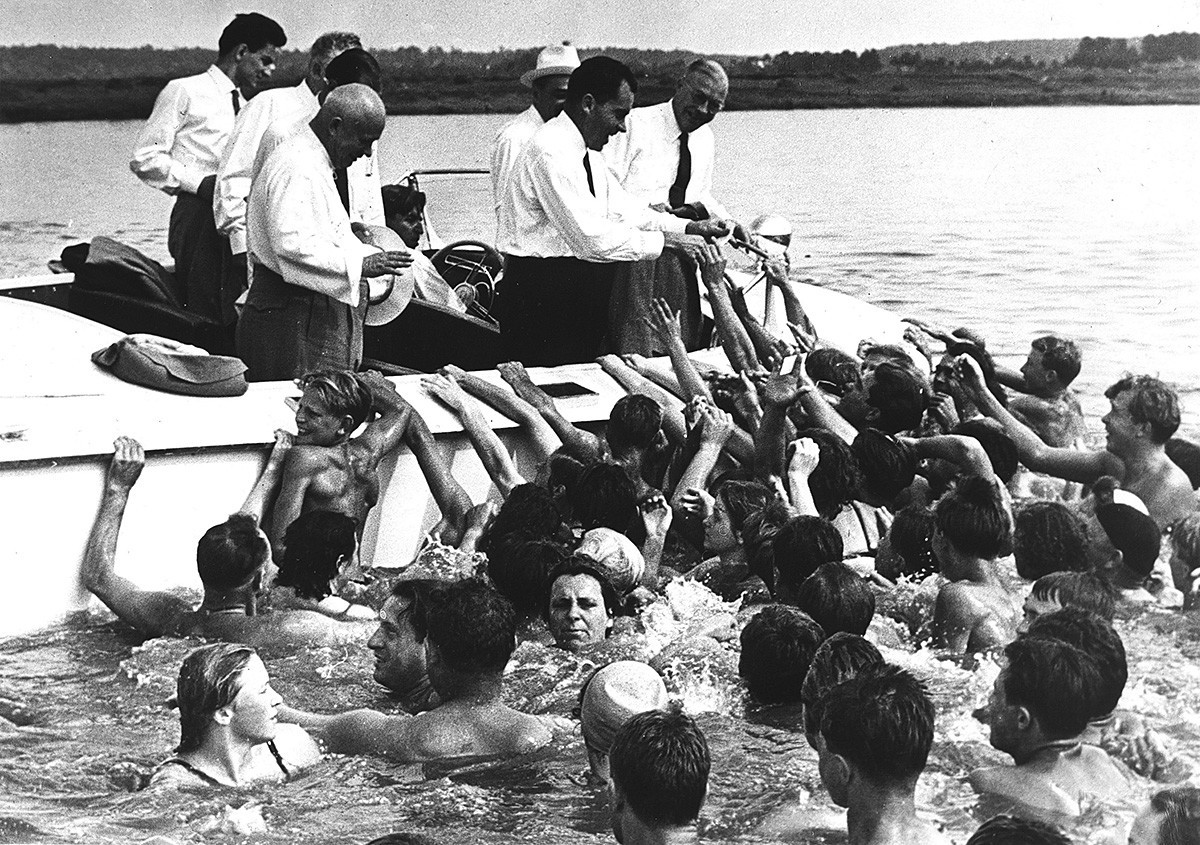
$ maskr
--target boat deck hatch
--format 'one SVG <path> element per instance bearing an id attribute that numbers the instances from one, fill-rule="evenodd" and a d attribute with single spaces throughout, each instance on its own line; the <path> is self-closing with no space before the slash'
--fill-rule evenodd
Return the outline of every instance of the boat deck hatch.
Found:
<path id="1" fill-rule="evenodd" d="M 555 399 L 578 397 L 579 396 L 598 396 L 597 392 L 572 381 L 558 382 L 546 383 L 538 385 L 546 394 Z"/>

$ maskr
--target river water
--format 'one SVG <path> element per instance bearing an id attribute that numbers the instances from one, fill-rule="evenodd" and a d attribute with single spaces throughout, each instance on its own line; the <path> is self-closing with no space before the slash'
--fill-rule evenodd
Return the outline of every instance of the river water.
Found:
<path id="1" fill-rule="evenodd" d="M 742 220 L 766 211 L 786 215 L 796 228 L 792 260 L 798 274 L 904 313 L 979 328 L 1005 361 L 1017 362 L 1038 333 L 1055 331 L 1081 342 L 1086 364 L 1078 382 L 1094 430 L 1105 404 L 1099 393 L 1125 370 L 1156 372 L 1181 387 L 1187 432 L 1200 434 L 1196 271 L 1200 266 L 1200 107 L 1088 107 L 1076 108 L 732 113 L 718 118 L 718 194 Z M 168 641 L 137 647 L 102 615 L 77 619 L 42 634 L 0 641 L 0 710 L 19 724 L 0 723 L 0 842 L 243 841 L 227 808 L 266 827 L 255 841 L 287 843 L 360 843 L 391 830 L 425 830 L 444 841 L 610 843 L 603 794 L 581 777 L 587 762 L 578 736 L 532 759 L 447 773 L 364 758 L 332 758 L 292 784 L 241 795 L 170 797 L 129 794 L 131 774 L 163 758 L 176 740 L 177 717 L 161 707 L 188 642 Z M 0 125 L 0 270 L 5 276 L 40 272 L 63 245 L 109 233 L 163 258 L 169 199 L 142 186 L 125 168 L 137 123 Z M 700 828 L 706 841 L 761 842 L 761 821 L 786 803 L 803 806 L 804 829 L 793 842 L 845 842 L 844 820 L 819 784 L 814 755 L 787 721 L 748 711 L 727 652 L 679 658 L 675 690 L 698 716 L 714 750 L 713 780 Z M 986 700 L 995 665 L 967 674 L 918 650 L 887 653 L 928 680 L 937 705 L 937 741 L 917 793 L 920 811 L 944 822 L 955 842 L 963 842 L 984 815 L 964 778 L 976 766 L 1001 762 L 970 712 Z M 1117 622 L 1130 656 L 1130 680 L 1122 705 L 1149 716 L 1175 751 L 1200 758 L 1200 629 L 1183 616 L 1152 612 Z M 386 180 L 411 168 L 481 166 L 500 116 L 392 117 L 380 146 Z M 360 646 L 265 657 L 288 702 L 324 711 L 356 706 L 388 707 L 370 678 L 371 656 Z M 507 687 L 510 702 L 534 712 L 568 713 L 586 667 L 558 652 L 522 645 Z M 489 191 L 484 182 L 453 190 L 436 217 L 446 238 L 491 235 Z M 1091 806 L 1073 833 L 1080 842 L 1118 841 L 1149 783 L 1137 782 L 1127 804 Z"/>

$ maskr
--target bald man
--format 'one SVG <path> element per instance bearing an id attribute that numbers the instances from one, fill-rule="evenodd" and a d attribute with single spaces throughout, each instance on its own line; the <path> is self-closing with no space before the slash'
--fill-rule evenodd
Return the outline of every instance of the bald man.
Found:
<path id="1" fill-rule="evenodd" d="M 687 67 L 671 100 L 664 103 L 635 109 L 627 116 L 627 132 L 613 138 L 603 151 L 607 164 L 624 191 L 651 207 L 691 220 L 729 219 L 729 215 L 711 194 L 716 144 L 709 124 L 724 107 L 730 82 L 721 65 L 709 59 L 697 59 Z M 690 351 L 703 346 L 700 298 L 694 260 L 670 249 L 659 258 L 625 265 L 617 272 L 610 304 L 609 341 L 618 353 L 666 354 L 642 319 L 655 297 L 665 297 L 673 311 L 679 312 L 684 344 Z M 736 234 L 738 224 L 729 221 Z"/>
<path id="2" fill-rule="evenodd" d="M 384 129 L 386 113 L 380 96 L 367 85 L 351 83 L 332 90 L 313 119 L 288 137 L 264 160 L 252 183 L 247 210 L 247 236 L 251 283 L 246 303 L 237 327 L 237 352 L 249 367 L 248 378 L 253 381 L 293 379 L 315 369 L 357 369 L 362 357 L 362 330 L 368 299 L 366 279 L 400 272 L 413 261 L 407 251 L 380 252 L 357 239 L 336 187 L 334 174 L 368 153 Z"/>

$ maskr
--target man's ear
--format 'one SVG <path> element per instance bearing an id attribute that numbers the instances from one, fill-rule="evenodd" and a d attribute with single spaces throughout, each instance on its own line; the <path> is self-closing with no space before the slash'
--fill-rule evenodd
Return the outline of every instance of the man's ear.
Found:
<path id="1" fill-rule="evenodd" d="M 350 434 L 354 431 L 355 427 L 353 419 L 350 415 L 344 415 L 342 419 L 342 428 L 346 434 Z"/>
<path id="2" fill-rule="evenodd" d="M 1022 706 L 1015 707 L 1015 721 L 1017 728 L 1023 731 L 1029 730 L 1034 721 L 1031 713 L 1026 707 Z"/>
<path id="3" fill-rule="evenodd" d="M 830 779 L 837 792 L 841 793 L 846 789 L 852 777 L 853 773 L 849 763 L 843 755 L 831 753 L 827 771 Z"/>
<path id="4" fill-rule="evenodd" d="M 581 108 L 584 114 L 590 114 L 595 108 L 597 104 L 596 99 L 592 93 L 583 94 L 581 101 Z"/>
<path id="5" fill-rule="evenodd" d="M 245 43 L 237 45 L 233 52 L 233 56 L 236 62 L 242 61 L 251 51 Z"/>

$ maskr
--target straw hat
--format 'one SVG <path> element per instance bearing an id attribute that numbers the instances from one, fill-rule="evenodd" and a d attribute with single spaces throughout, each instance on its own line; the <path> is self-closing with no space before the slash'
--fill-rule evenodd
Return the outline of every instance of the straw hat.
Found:
<path id="1" fill-rule="evenodd" d="M 374 326 L 384 325 L 397 317 L 411 301 L 415 285 L 415 275 L 411 265 L 397 274 L 377 277 L 368 280 L 370 302 L 365 319 L 366 325 Z M 367 225 L 364 242 L 377 247 L 383 251 L 408 251 L 398 233 L 384 226 Z"/>
<path id="2" fill-rule="evenodd" d="M 588 748 L 607 755 L 617 731 L 633 716 L 646 711 L 661 709 L 666 705 L 668 698 L 664 682 L 661 676 L 647 664 L 637 661 L 626 660 L 612 663 L 598 670 L 588 682 L 581 699 L 580 714 L 582 733 Z"/>
<path id="3" fill-rule="evenodd" d="M 539 53 L 535 68 L 523 74 L 520 79 L 521 83 L 527 87 L 531 87 L 534 81 L 546 76 L 559 75 L 569 76 L 580 64 L 576 49 L 572 45 L 564 43 L 560 45 L 552 45 L 544 49 Z"/>

